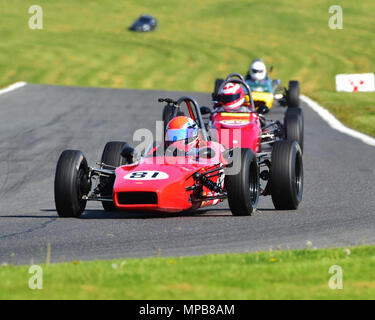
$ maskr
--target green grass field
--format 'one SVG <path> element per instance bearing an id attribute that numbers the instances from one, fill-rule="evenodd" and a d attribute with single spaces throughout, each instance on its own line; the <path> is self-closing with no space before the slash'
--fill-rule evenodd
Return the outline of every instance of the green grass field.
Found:
<path id="1" fill-rule="evenodd" d="M 375 33 L 375 1 L 363 0 L 359 4 L 350 0 L 338 0 L 333 3 L 343 7 L 344 30 L 331 30 L 328 26 L 330 1 L 320 0 L 295 1 L 291 0 L 258 1 L 192 0 L 183 2 L 175 0 L 120 1 L 116 0 L 88 0 L 74 1 L 38 0 L 43 9 L 43 30 L 32 30 L 28 29 L 29 8 L 35 1 L 24 0 L 0 1 L 0 87 L 22 79 L 32 83 L 129 88 L 211 91 L 215 78 L 224 76 L 230 72 L 246 72 L 250 62 L 255 57 L 262 57 L 268 65 L 274 65 L 273 77 L 280 77 L 285 84 L 291 79 L 300 80 L 303 93 L 325 105 L 341 120 L 350 126 L 375 136 L 375 93 L 344 94 L 334 92 L 334 75 L 339 73 L 374 72 Z M 158 31 L 147 34 L 133 34 L 126 29 L 137 16 L 143 13 L 151 13 L 158 18 L 160 26 Z"/>
<path id="2" fill-rule="evenodd" d="M 29 266 L 0 266 L 0 299 L 375 299 L 375 246 L 362 246 L 356 248 L 316 250 L 280 251 L 223 255 L 211 255 L 196 257 L 169 258 L 127 259 L 122 260 L 85 262 L 77 261 L 68 263 L 43 265 L 43 290 L 30 290 L 28 286 L 29 279 L 32 275 L 28 273 Z M 328 282 L 333 275 L 328 272 L 332 265 L 341 266 L 343 273 L 343 290 L 333 290 L 329 288 Z"/>

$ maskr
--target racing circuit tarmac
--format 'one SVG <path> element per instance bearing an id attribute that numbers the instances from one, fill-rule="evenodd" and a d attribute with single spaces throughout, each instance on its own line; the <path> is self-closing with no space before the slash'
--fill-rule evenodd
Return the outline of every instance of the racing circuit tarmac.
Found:
<path id="1" fill-rule="evenodd" d="M 29 264 L 32 258 L 34 262 L 45 261 L 48 243 L 51 249 L 51 261 L 56 262 L 62 261 L 157 256 L 199 255 L 209 253 L 228 253 L 274 249 L 305 248 L 307 241 L 311 241 L 313 247 L 344 246 L 363 244 L 375 244 L 375 148 L 334 130 L 306 105 L 301 103 L 305 113 L 304 196 L 298 211 L 274 211 L 270 197 L 261 197 L 258 213 L 250 217 L 233 217 L 228 208 L 227 202 L 195 215 L 165 215 L 130 213 L 104 213 L 99 203 L 89 203 L 86 211 L 80 219 L 58 219 L 54 206 L 53 188 L 55 167 L 60 153 L 66 148 L 82 150 L 92 166 L 99 160 L 106 141 L 117 140 L 132 142 L 133 131 L 140 128 L 154 129 L 156 120 L 161 118 L 162 104 L 157 103 L 157 97 L 177 98 L 188 93 L 47 86 L 29 84 L 24 87 L 0 96 L 0 263 Z M 192 96 L 202 105 L 209 105 L 209 94 L 193 92 Z M 274 107 L 269 117 L 282 119 L 283 108 Z"/>

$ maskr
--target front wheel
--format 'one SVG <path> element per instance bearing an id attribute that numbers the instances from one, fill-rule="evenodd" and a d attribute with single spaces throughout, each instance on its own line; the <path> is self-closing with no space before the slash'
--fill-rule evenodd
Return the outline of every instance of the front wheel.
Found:
<path id="1" fill-rule="evenodd" d="M 62 217 L 79 217 L 85 209 L 87 201 L 83 199 L 89 192 L 91 188 L 91 184 L 89 178 L 89 170 L 87 162 L 82 152 L 75 150 L 66 150 L 61 155 L 58 161 L 56 169 L 54 189 L 56 209 L 59 216 Z"/>
<path id="2" fill-rule="evenodd" d="M 293 210 L 297 208 L 302 199 L 303 189 L 303 168 L 302 153 L 301 149 L 296 141 L 291 141 L 286 140 L 274 142 L 271 158 L 270 183 L 271 183 L 271 194 L 273 203 L 276 209 L 281 210 Z"/>
<path id="3" fill-rule="evenodd" d="M 231 211 L 234 216 L 247 216 L 252 214 L 257 205 L 259 198 L 260 183 L 259 176 L 259 169 L 256 157 L 252 150 L 243 148 L 239 150 L 234 150 L 234 155 L 240 150 L 240 163 L 234 163 L 235 167 L 238 165 L 239 172 L 234 175 L 226 175 L 224 185 L 227 192 L 229 206 Z"/>

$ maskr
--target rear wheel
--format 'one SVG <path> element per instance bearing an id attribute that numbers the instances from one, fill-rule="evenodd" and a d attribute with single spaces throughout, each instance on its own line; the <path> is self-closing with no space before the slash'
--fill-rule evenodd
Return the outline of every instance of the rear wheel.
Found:
<path id="1" fill-rule="evenodd" d="M 276 209 L 281 210 L 293 210 L 297 208 L 302 199 L 303 189 L 303 169 L 302 152 L 297 142 L 295 141 L 277 141 L 273 146 L 271 158 L 271 165 L 270 176 L 272 201 Z"/>
<path id="2" fill-rule="evenodd" d="M 288 115 L 295 114 L 299 115 L 303 118 L 304 117 L 303 110 L 300 108 L 291 108 L 289 107 L 286 109 L 285 116 Z"/>
<path id="3" fill-rule="evenodd" d="M 101 163 L 111 166 L 116 167 L 116 168 L 121 166 L 127 164 L 125 159 L 121 156 L 121 152 L 126 145 L 129 145 L 125 142 L 113 141 L 106 144 L 102 154 Z M 115 179 L 114 177 L 100 177 L 100 184 L 104 184 L 105 186 L 101 192 L 101 196 L 107 198 L 112 198 L 113 194 L 113 187 Z M 105 211 L 116 211 L 116 208 L 113 202 L 109 201 L 102 201 L 102 205 Z"/>
<path id="4" fill-rule="evenodd" d="M 255 155 L 251 149 L 240 149 L 240 155 L 239 172 L 234 175 L 226 175 L 224 184 L 227 192 L 229 206 L 231 211 L 234 216 L 244 216 L 251 215 L 257 205 L 259 198 L 260 183 L 259 176 L 259 170 L 257 160 Z M 237 154 L 235 150 L 233 154 Z"/>
<path id="5" fill-rule="evenodd" d="M 89 170 L 87 162 L 82 152 L 75 150 L 66 150 L 61 155 L 58 161 L 56 169 L 55 178 L 54 189 L 56 209 L 59 216 L 62 217 L 79 217 L 85 209 L 87 201 L 82 198 L 88 194 L 91 188 L 91 184 L 89 178 Z"/>
<path id="6" fill-rule="evenodd" d="M 300 91 L 299 82 L 294 80 L 290 80 L 292 81 L 289 81 L 289 85 L 287 93 L 287 101 L 288 107 L 294 108 L 298 108 L 299 106 L 299 101 Z"/>
<path id="7" fill-rule="evenodd" d="M 284 122 L 285 138 L 288 140 L 293 141 L 297 141 L 302 151 L 303 151 L 304 141 L 304 124 L 303 113 L 301 109 L 297 108 L 288 108 L 288 110 L 285 114 L 284 118 Z"/>

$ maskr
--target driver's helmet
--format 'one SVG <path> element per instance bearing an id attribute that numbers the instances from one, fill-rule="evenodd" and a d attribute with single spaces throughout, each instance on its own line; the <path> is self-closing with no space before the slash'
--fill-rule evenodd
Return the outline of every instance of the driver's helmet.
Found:
<path id="1" fill-rule="evenodd" d="M 255 59 L 251 64 L 249 72 L 251 79 L 255 81 L 260 81 L 266 79 L 267 74 L 266 67 L 264 63 L 261 59 Z"/>
<path id="2" fill-rule="evenodd" d="M 245 100 L 245 93 L 241 85 L 234 83 L 228 82 L 224 87 L 219 93 L 218 97 L 218 101 L 221 106 L 228 112 L 235 111 L 241 107 L 244 104 Z"/>
<path id="3" fill-rule="evenodd" d="M 166 133 L 165 140 L 168 146 L 172 145 L 178 149 L 183 150 L 186 152 L 190 151 L 192 148 L 197 147 L 199 134 L 198 133 L 198 126 L 195 121 L 190 118 L 186 116 L 178 116 L 169 121 L 166 128 Z"/>

